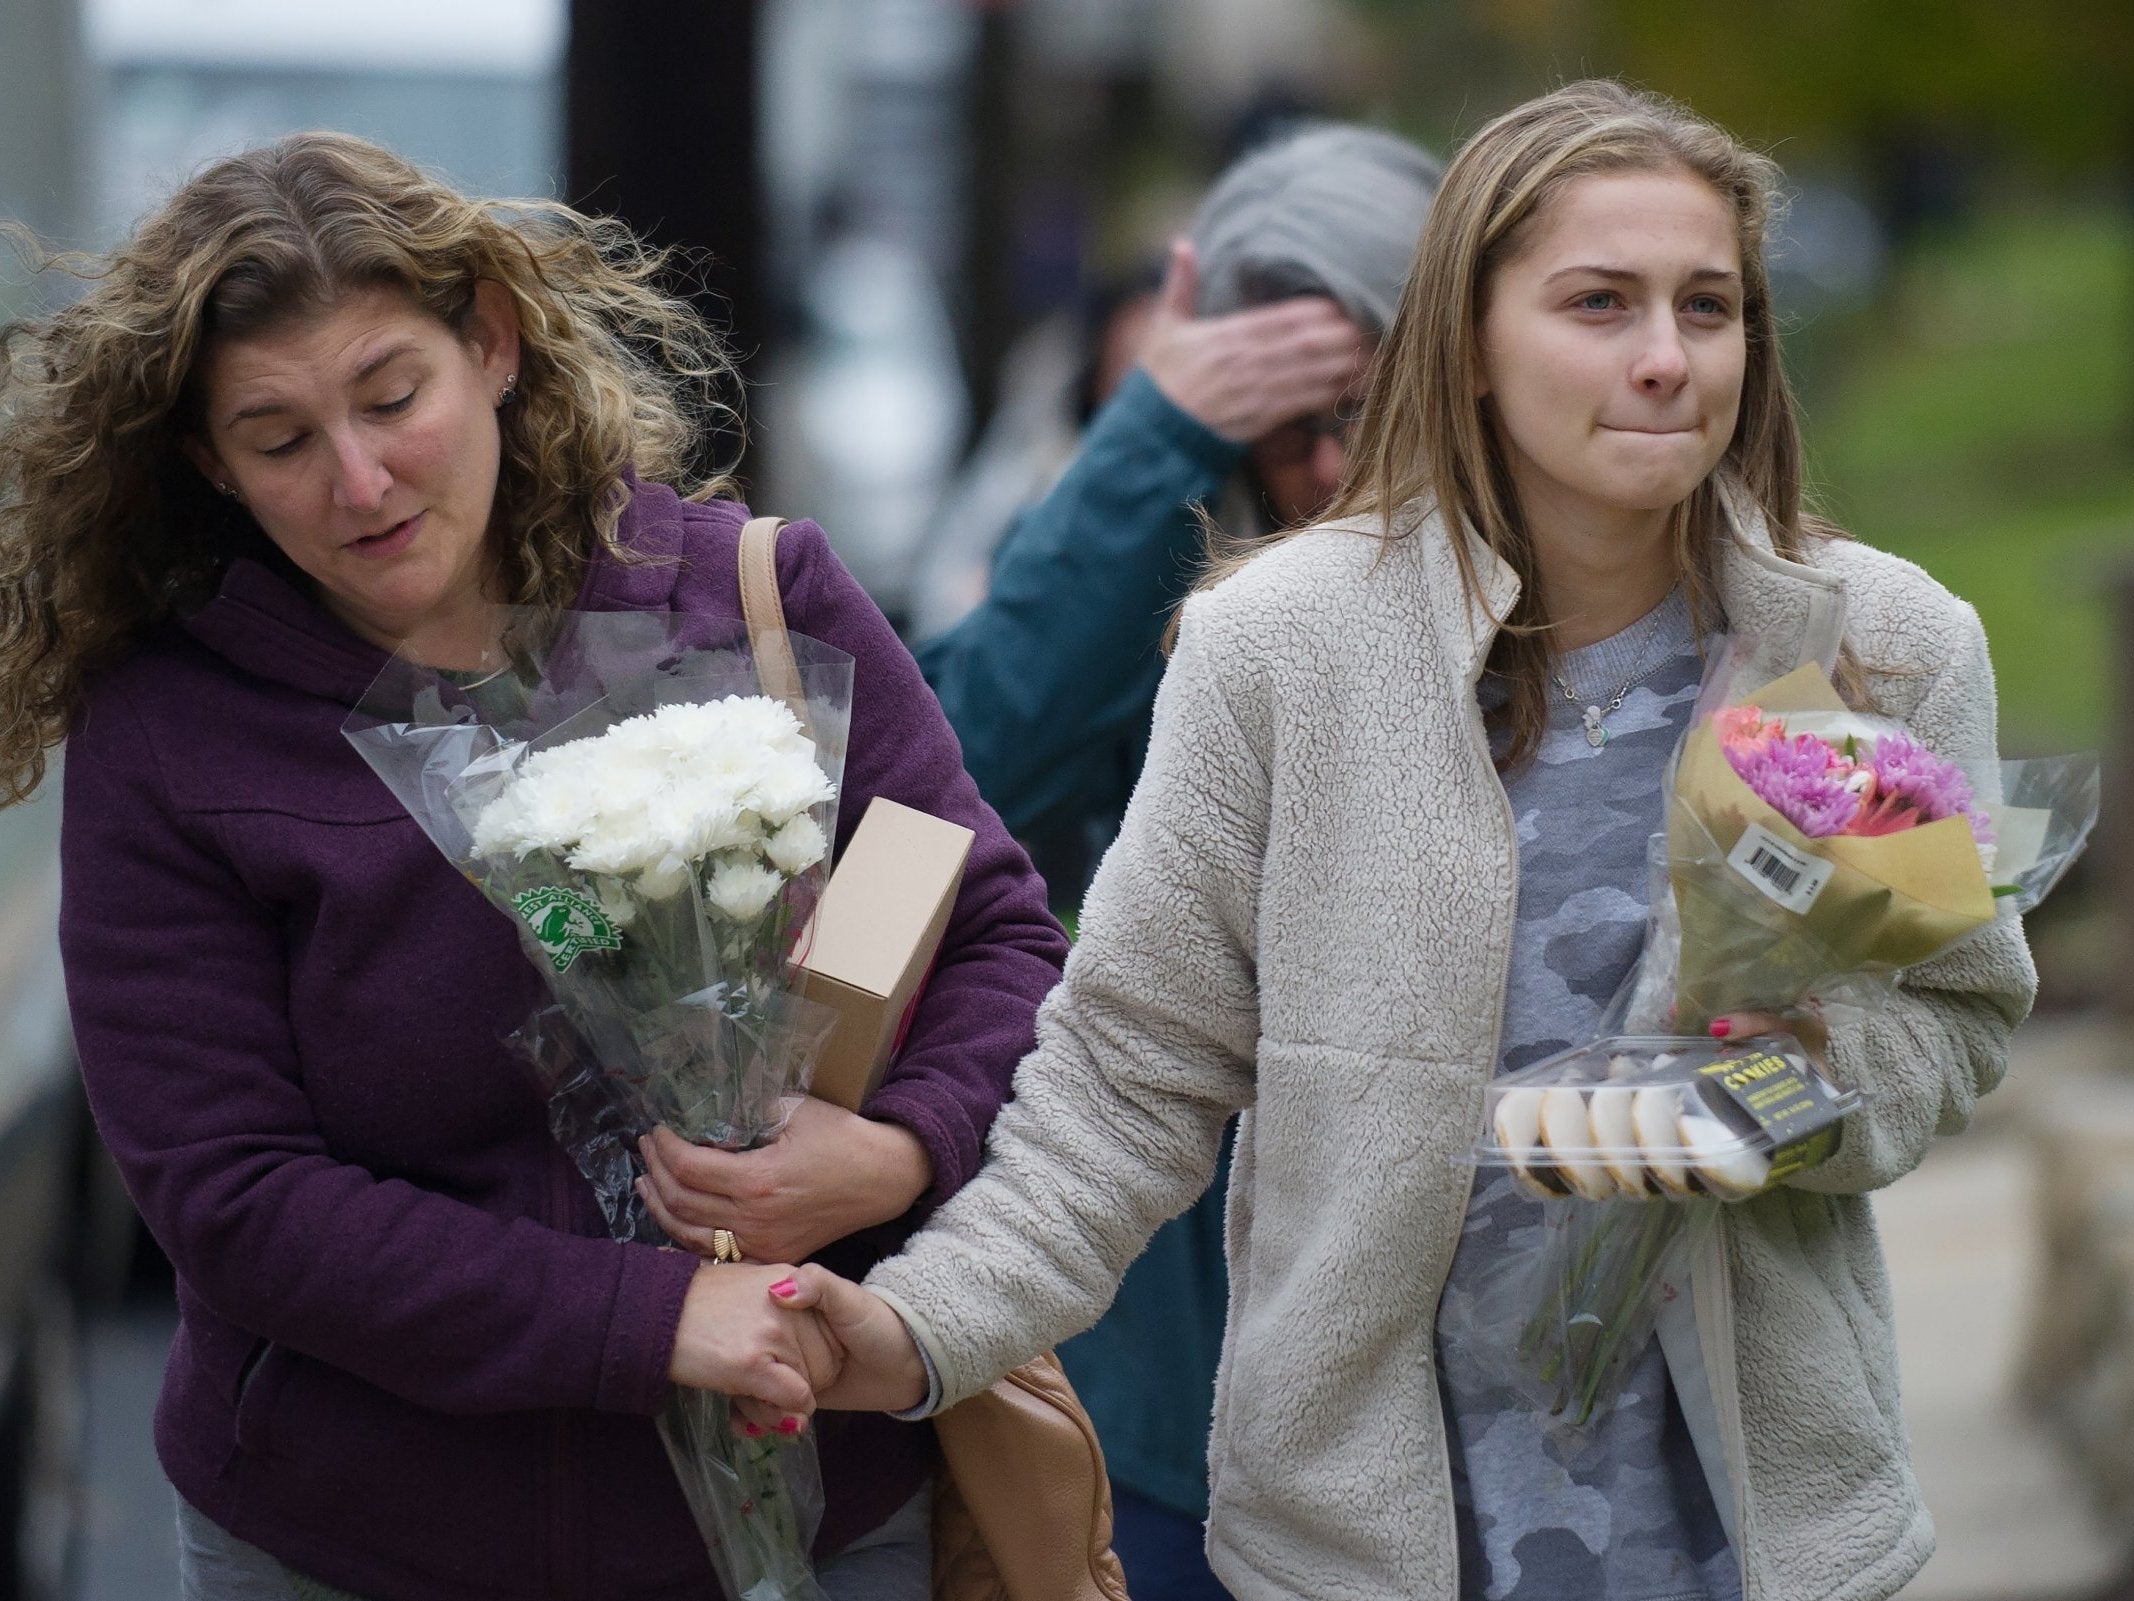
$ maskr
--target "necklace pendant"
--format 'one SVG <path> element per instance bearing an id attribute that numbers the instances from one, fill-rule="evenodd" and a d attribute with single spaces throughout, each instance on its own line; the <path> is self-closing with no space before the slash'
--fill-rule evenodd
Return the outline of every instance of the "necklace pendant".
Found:
<path id="1" fill-rule="evenodd" d="M 1609 736 L 1604 723 L 1605 712 L 1597 705 L 1588 705 L 1582 715 L 1585 737 L 1590 747 L 1597 749 L 1606 744 Z"/>

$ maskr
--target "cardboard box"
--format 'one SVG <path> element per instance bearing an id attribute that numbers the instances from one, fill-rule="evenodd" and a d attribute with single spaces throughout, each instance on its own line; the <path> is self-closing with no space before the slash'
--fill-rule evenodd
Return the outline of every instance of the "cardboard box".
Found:
<path id="1" fill-rule="evenodd" d="M 816 1066 L 811 1093 L 855 1112 L 861 1108 L 902 1039 L 907 1019 L 934 961 L 954 906 L 974 832 L 878 796 L 857 827 L 825 888 L 803 946 L 806 995 L 836 1008 L 840 1019 Z"/>

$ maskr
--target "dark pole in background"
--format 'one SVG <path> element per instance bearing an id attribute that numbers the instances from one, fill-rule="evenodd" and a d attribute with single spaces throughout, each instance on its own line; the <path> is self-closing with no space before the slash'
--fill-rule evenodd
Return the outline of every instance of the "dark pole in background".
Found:
<path id="1" fill-rule="evenodd" d="M 964 372 L 971 403 L 971 438 L 981 434 L 996 405 L 1002 361 L 1018 330 L 1019 308 L 1015 305 L 1013 247 L 1018 221 L 1014 201 L 1020 156 L 1015 94 L 1019 85 L 1013 8 L 1002 0 L 981 0 L 978 37 L 966 104 L 969 159 L 962 304 L 957 318 Z"/>
<path id="2" fill-rule="evenodd" d="M 760 376 L 768 318 L 763 195 L 758 162 L 757 76 L 758 0 L 572 0 L 567 58 L 565 131 L 567 197 L 583 210 L 619 218 L 654 244 L 690 250 L 697 262 L 687 279 L 701 308 L 725 334 L 747 380 Z M 726 433 L 707 441 L 699 467 L 737 464 L 740 438 Z"/>

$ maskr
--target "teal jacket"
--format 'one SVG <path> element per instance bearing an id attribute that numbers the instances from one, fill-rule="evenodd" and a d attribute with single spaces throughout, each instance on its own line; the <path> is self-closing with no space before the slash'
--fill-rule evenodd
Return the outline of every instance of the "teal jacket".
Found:
<path id="1" fill-rule="evenodd" d="M 995 554 L 987 599 L 953 628 L 914 652 L 962 743 L 965 762 L 984 796 L 1019 836 L 1074 818 L 1117 818 L 1139 774 L 1163 661 L 1161 634 L 1201 561 L 1203 543 L 1196 508 L 1218 500 L 1243 451 L 1171 403 L 1139 368 L 1092 419 L 1077 457 L 1050 493 L 1016 522 Z M 1206 1446 L 1228 1293 L 1221 1231 L 1227 1157 L 1211 1188 L 1193 1208 L 1160 1230 L 1126 1276 L 1112 1308 L 1095 1327 L 1061 1347 L 1059 1354 L 1095 1424 L 1115 1483 L 1183 1514 L 1206 1517 Z"/>
<path id="2" fill-rule="evenodd" d="M 962 742 L 966 767 L 1011 831 L 1021 836 L 1065 813 L 1118 812 L 1137 778 L 1162 665 L 1161 638 L 1170 613 L 1188 589 L 1203 552 L 1196 507 L 1217 499 L 1243 451 L 1171 403 L 1144 372 L 1136 368 L 1092 420 L 1076 458 L 1047 496 L 1018 519 L 994 555 L 987 598 L 958 624 L 913 651 Z"/>

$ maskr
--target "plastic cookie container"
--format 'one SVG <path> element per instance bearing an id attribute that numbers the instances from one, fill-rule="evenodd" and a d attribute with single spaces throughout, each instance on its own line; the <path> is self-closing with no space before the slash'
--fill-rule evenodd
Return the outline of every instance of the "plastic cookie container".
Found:
<path id="1" fill-rule="evenodd" d="M 1615 1036 L 1572 1049 L 1491 1081 L 1487 1089 L 1485 1129 L 1469 1156 L 1479 1166 L 1505 1168 L 1535 1195 L 1597 1201 L 1705 1197 L 1732 1201 L 1759 1194 L 1789 1175 L 1824 1161 L 1838 1148 L 1844 1118 L 1861 1104 L 1861 1096 L 1828 1080 L 1791 1035 L 1775 1034 L 1724 1043 L 1687 1037 Z"/>

